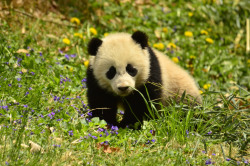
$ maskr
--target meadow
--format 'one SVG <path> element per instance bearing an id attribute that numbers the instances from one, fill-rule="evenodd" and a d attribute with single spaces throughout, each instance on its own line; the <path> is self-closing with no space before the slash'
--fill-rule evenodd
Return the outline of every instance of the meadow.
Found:
<path id="1" fill-rule="evenodd" d="M 250 2 L 233 0 L 214 0 L 166 1 L 160 0 L 138 1 L 123 0 L 119 1 L 95 1 L 83 1 L 82 8 L 73 4 L 66 6 L 55 2 L 51 5 L 36 8 L 30 4 L 17 5 L 0 2 L 0 165 L 139 165 L 249 165 L 250 159 L 249 135 L 250 101 L 249 91 L 250 85 L 250 53 L 246 51 L 246 21 L 250 16 Z M 113 126 L 108 128 L 105 121 L 94 118 L 90 119 L 91 115 L 86 98 L 86 72 L 89 62 L 89 56 L 87 52 L 87 45 L 89 40 L 94 37 L 101 38 L 115 32 L 123 32 L 132 33 L 138 30 L 148 33 L 150 46 L 163 52 L 173 60 L 188 71 L 195 79 L 200 88 L 203 104 L 195 107 L 188 107 L 182 103 L 173 103 L 168 106 L 163 106 L 158 117 L 145 122 L 141 130 L 123 129 Z M 119 110 L 118 119 L 122 119 L 123 111 Z"/>

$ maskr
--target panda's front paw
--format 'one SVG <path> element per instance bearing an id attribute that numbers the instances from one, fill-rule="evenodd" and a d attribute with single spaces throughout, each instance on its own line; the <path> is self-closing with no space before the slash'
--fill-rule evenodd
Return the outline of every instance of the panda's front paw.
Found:
<path id="1" fill-rule="evenodd" d="M 122 122 L 117 126 L 120 128 L 126 128 L 130 129 L 139 130 L 141 129 L 141 123 L 139 122 L 137 122 L 133 124 L 129 124 Z"/>

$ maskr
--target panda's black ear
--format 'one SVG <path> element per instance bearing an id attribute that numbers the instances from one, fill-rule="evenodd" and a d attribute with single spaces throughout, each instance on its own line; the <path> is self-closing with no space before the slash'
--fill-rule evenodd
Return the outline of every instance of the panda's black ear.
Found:
<path id="1" fill-rule="evenodd" d="M 144 32 L 138 31 L 134 32 L 132 35 L 132 39 L 137 43 L 141 45 L 142 49 L 143 49 L 148 46 L 148 37 L 147 36 Z"/>
<path id="2" fill-rule="evenodd" d="M 88 53 L 91 55 L 95 56 L 97 53 L 98 49 L 101 45 L 102 44 L 102 40 L 101 40 L 97 38 L 92 38 L 88 44 Z"/>

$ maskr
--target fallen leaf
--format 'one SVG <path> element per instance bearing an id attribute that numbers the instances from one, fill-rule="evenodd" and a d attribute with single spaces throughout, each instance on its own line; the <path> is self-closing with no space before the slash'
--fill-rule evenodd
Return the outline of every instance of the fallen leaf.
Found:
<path id="1" fill-rule="evenodd" d="M 103 152 L 106 153 L 118 152 L 120 149 L 118 148 L 110 147 L 109 145 L 105 144 L 98 143 L 97 146 L 98 150 L 99 149 L 103 147 Z"/>
<path id="2" fill-rule="evenodd" d="M 32 152 L 42 152 L 43 154 L 44 151 L 41 146 L 36 143 L 35 143 L 31 141 L 29 141 L 30 149 L 31 147 L 30 152 L 34 153 Z"/>
<path id="3" fill-rule="evenodd" d="M 26 53 L 24 54 L 29 53 L 29 51 L 25 49 L 20 49 L 15 52 L 17 53 Z"/>
<path id="4" fill-rule="evenodd" d="M 70 143 L 73 144 L 77 144 L 83 141 L 80 140 L 82 139 L 77 139 L 72 142 Z"/>

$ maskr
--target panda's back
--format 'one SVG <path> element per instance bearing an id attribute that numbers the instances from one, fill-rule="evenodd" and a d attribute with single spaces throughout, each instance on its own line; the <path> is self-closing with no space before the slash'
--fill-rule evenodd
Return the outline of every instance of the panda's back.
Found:
<path id="1" fill-rule="evenodd" d="M 185 90 L 187 95 L 188 94 L 194 97 L 195 97 L 197 102 L 201 103 L 201 98 L 199 93 L 200 93 L 193 78 L 182 68 L 176 64 L 164 54 L 156 50 L 154 50 L 155 53 L 160 65 L 161 70 L 162 82 L 162 86 L 163 90 L 162 95 L 162 102 L 165 103 L 166 99 L 170 97 L 181 96 Z"/>

